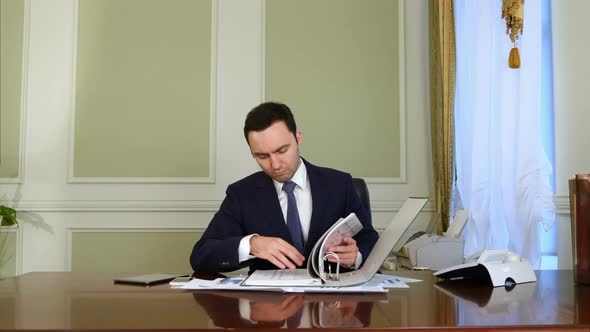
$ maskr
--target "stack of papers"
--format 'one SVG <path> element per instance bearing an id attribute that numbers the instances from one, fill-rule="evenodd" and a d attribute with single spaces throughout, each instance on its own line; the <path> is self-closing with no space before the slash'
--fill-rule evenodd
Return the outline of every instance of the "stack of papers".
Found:
<path id="1" fill-rule="evenodd" d="M 418 282 L 422 280 L 381 274 L 377 274 L 370 280 L 360 285 L 343 287 L 320 287 L 316 286 L 308 287 L 304 286 L 298 287 L 276 286 L 243 286 L 242 283 L 247 277 L 243 276 L 228 278 L 220 278 L 213 280 L 194 279 L 187 283 L 176 288 L 195 290 L 222 290 L 255 291 L 268 291 L 292 293 L 314 292 L 327 293 L 337 293 L 382 292 L 386 292 L 391 288 L 408 288 L 408 283 Z"/>

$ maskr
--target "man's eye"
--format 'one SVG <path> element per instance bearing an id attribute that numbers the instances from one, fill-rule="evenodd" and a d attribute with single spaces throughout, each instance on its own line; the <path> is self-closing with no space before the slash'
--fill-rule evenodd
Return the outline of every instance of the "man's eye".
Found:
<path id="1" fill-rule="evenodd" d="M 257 155 L 257 158 L 260 159 L 265 159 L 269 156 L 263 155 Z"/>
<path id="2" fill-rule="evenodd" d="M 278 152 L 282 154 L 283 153 L 287 152 L 287 148 L 283 148 L 278 151 Z"/>

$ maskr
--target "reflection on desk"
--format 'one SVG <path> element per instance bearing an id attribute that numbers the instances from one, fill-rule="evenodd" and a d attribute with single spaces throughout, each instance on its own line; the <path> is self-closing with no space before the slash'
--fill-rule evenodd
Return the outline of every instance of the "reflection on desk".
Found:
<path id="1" fill-rule="evenodd" d="M 264 327 L 315 328 L 357 328 L 370 326 L 371 314 L 373 303 L 380 301 L 387 301 L 387 296 L 381 293 L 377 294 L 287 294 L 265 292 L 194 292 L 193 297 L 204 309 L 215 326 L 227 328 Z"/>
<path id="2" fill-rule="evenodd" d="M 529 294 L 530 289 L 520 289 L 497 296 L 484 289 L 459 283 L 455 291 L 434 286 L 438 280 L 428 271 L 396 271 L 400 276 L 424 280 L 403 289 L 392 289 L 386 294 L 315 294 L 245 293 L 185 291 L 162 285 L 143 287 L 113 284 L 113 278 L 134 275 L 121 273 L 33 272 L 0 281 L 0 330 L 13 331 L 75 331 L 79 330 L 108 331 L 132 331 L 149 330 L 199 332 L 222 328 L 266 327 L 267 331 L 290 328 L 330 329 L 334 331 L 360 332 L 366 329 L 385 331 L 407 329 L 439 332 L 446 329 L 465 332 L 472 329 L 479 331 L 563 331 L 590 332 L 590 287 L 573 286 L 573 271 L 537 271 L 538 282 L 531 284 L 533 295 Z"/>
<path id="3" fill-rule="evenodd" d="M 517 284 L 513 288 L 495 287 L 473 280 L 460 280 L 439 282 L 433 286 L 440 292 L 455 299 L 457 325 L 465 326 L 494 325 L 549 325 L 561 321 L 569 321 L 581 324 L 590 324 L 590 311 L 588 307 L 588 300 L 576 301 L 575 297 L 579 298 L 579 294 L 586 293 L 590 290 L 578 286 L 574 286 L 572 281 L 566 280 L 559 280 L 556 273 L 548 273 L 551 271 L 536 271 L 542 278 L 536 282 Z M 573 301 L 573 306 L 564 306 L 563 303 Z M 587 311 L 581 314 L 580 308 L 585 306 Z M 567 287 L 563 287 L 566 283 L 572 283 Z"/>
<path id="4" fill-rule="evenodd" d="M 512 288 L 500 287 L 491 287 L 486 284 L 471 280 L 463 280 L 459 281 L 446 281 L 435 284 L 435 288 L 444 293 L 455 298 L 476 304 L 480 308 L 480 312 L 484 315 L 492 316 L 495 315 L 506 315 L 510 313 L 511 308 L 516 308 L 522 303 L 526 303 L 534 295 L 537 284 L 533 283 L 524 283 L 516 285 Z"/>

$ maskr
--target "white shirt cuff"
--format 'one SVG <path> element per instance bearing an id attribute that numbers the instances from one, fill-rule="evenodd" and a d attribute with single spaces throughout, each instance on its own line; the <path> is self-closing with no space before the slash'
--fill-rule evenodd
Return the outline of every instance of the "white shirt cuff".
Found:
<path id="1" fill-rule="evenodd" d="M 359 251 L 357 254 L 356 260 L 355 264 L 354 269 L 358 269 L 361 265 L 363 260 L 362 259 L 362 253 Z"/>
<path id="2" fill-rule="evenodd" d="M 257 234 L 252 234 L 242 238 L 240 241 L 238 249 L 239 259 L 239 263 L 243 263 L 241 262 L 251 259 L 256 257 L 252 255 L 250 255 L 250 238 L 255 235 L 259 235 Z M 358 257 L 357 260 L 358 262 Z"/>

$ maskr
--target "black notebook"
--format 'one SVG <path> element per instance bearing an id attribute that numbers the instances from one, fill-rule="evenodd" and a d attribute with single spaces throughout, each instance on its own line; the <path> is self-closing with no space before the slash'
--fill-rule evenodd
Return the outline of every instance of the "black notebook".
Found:
<path id="1" fill-rule="evenodd" d="M 134 276 L 117 278 L 113 279 L 115 283 L 121 283 L 143 285 L 151 285 L 155 284 L 168 282 L 172 280 L 177 277 L 186 276 L 186 274 L 175 274 L 155 273 L 150 274 L 138 275 Z"/>

